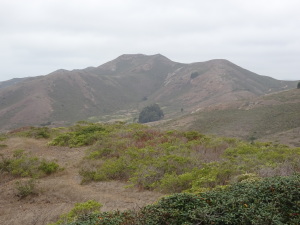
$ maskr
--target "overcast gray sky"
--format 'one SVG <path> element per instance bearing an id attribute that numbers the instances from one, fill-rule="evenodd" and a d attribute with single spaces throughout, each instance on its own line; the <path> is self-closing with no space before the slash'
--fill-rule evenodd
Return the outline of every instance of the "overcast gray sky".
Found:
<path id="1" fill-rule="evenodd" d="M 286 80 L 300 80 L 300 0 L 294 0 L 185 0 L 0 0 L 0 81 L 18 77 L 45 75 L 58 69 L 79 69 L 91 66 L 98 66 L 125 53 L 162 54 L 174 61 L 187 63 L 204 61 L 219 58 L 227 59 L 240 66 L 259 74 Z"/>

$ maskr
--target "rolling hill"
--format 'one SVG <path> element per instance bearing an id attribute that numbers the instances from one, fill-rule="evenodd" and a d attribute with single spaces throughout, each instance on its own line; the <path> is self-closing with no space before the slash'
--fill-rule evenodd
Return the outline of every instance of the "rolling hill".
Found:
<path id="1" fill-rule="evenodd" d="M 47 75 L 19 80 L 13 80 L 0 83 L 0 130 L 6 130 L 17 127 L 31 125 L 68 124 L 80 120 L 85 120 L 91 117 L 99 118 L 106 115 L 110 115 L 121 110 L 132 110 L 136 113 L 148 104 L 157 103 L 161 105 L 165 112 L 166 118 L 171 118 L 180 114 L 181 108 L 186 112 L 198 111 L 205 107 L 231 103 L 232 102 L 292 88 L 296 86 L 296 82 L 275 80 L 269 77 L 258 75 L 242 68 L 226 60 L 212 60 L 205 62 L 186 64 L 174 62 L 159 54 L 150 56 L 138 54 L 123 55 L 98 67 L 90 67 L 80 70 L 58 70 Z M 129 115 L 132 120 L 134 113 Z"/>
<path id="2" fill-rule="evenodd" d="M 177 119 L 168 121 L 158 125 L 166 129 L 172 129 L 197 130 L 203 132 L 217 135 L 242 138 L 251 141 L 257 140 L 264 141 L 273 141 L 299 147 L 300 145 L 300 97 L 300 89 L 294 89 L 270 94 L 231 104 L 213 107 L 209 107 L 195 113 L 187 114 Z"/>

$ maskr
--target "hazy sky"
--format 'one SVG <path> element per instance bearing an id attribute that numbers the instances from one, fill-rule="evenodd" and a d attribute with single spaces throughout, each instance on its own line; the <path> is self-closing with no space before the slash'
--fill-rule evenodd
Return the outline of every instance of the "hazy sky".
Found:
<path id="1" fill-rule="evenodd" d="M 0 81 L 18 77 L 45 75 L 57 69 L 79 69 L 91 66 L 98 66 L 123 54 L 141 53 L 150 55 L 159 53 L 174 61 L 188 63 L 205 61 L 218 58 L 227 59 L 240 66 L 259 74 L 273 77 L 277 79 L 300 80 L 300 0 L 191 0 L 0 0 Z"/>

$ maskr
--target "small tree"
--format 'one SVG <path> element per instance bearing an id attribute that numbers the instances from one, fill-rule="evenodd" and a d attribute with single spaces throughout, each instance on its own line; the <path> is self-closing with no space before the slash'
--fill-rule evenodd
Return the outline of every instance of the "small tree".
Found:
<path id="1" fill-rule="evenodd" d="M 140 113 L 139 116 L 139 120 L 138 118 L 139 123 L 145 123 L 150 122 L 157 121 L 163 118 L 164 116 L 164 114 L 160 107 L 156 104 L 154 104 L 149 106 L 148 106 L 144 108 L 143 109 Z"/>
<path id="2" fill-rule="evenodd" d="M 299 80 L 297 87 L 297 89 L 300 89 L 300 82 Z"/>
<path id="3" fill-rule="evenodd" d="M 197 72 L 192 72 L 191 75 L 191 79 L 193 79 L 200 75 L 199 72 L 195 71 Z"/>

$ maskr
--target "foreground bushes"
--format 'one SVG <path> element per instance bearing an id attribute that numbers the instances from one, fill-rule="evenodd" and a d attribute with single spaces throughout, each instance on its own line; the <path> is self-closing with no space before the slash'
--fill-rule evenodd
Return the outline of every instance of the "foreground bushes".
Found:
<path id="1" fill-rule="evenodd" d="M 96 124 L 85 122 L 81 122 L 71 127 L 52 131 L 54 138 L 50 141 L 49 145 L 67 146 L 71 147 L 90 146 L 80 168 L 80 174 L 82 178 L 82 183 L 93 181 L 119 180 L 127 182 L 132 186 L 142 189 L 156 190 L 166 193 L 175 193 L 184 191 L 193 192 L 208 190 L 217 186 L 228 185 L 251 174 L 255 177 L 287 176 L 300 171 L 300 148 L 292 148 L 282 145 L 267 143 L 248 143 L 232 138 L 224 138 L 205 135 L 195 131 L 162 131 L 139 124 L 126 124 L 122 123 L 106 124 Z"/>
<path id="2" fill-rule="evenodd" d="M 165 225 L 170 224 L 175 225 L 210 224 L 221 225 L 225 224 L 232 225 L 238 225 L 245 224 L 249 225 L 286 224 L 300 224 L 300 174 L 287 177 L 274 177 L 252 182 L 252 181 L 236 183 L 224 189 L 216 189 L 208 192 L 197 194 L 191 194 L 185 193 L 172 195 L 161 199 L 158 203 L 144 207 L 137 211 L 130 210 L 123 212 L 117 211 L 86 215 L 79 218 L 74 222 L 68 224 L 71 225 L 90 225 L 94 224 L 103 225 Z"/>
<path id="3" fill-rule="evenodd" d="M 82 218 L 89 217 L 90 217 L 99 213 L 100 213 L 100 209 L 102 206 L 102 204 L 97 202 L 93 200 L 88 200 L 88 201 L 81 203 L 76 203 L 73 209 L 69 212 L 61 215 L 59 220 L 57 222 L 49 224 L 50 225 L 60 225 L 70 223 L 77 220 L 82 220 Z"/>

